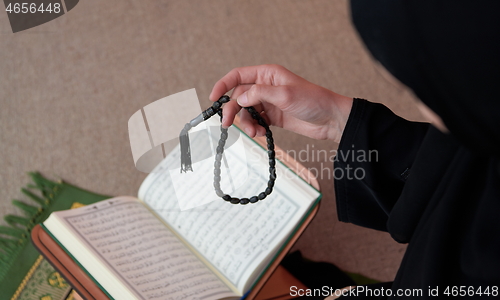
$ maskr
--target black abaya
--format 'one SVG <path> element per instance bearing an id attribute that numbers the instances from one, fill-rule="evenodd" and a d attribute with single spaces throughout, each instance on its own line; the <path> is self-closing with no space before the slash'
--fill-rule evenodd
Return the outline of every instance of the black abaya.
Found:
<path id="1" fill-rule="evenodd" d="M 475 154 L 456 141 L 451 135 L 443 134 L 435 128 L 426 124 L 406 121 L 395 115 L 382 105 L 356 99 L 339 148 L 336 162 L 335 185 L 339 220 L 379 230 L 388 231 L 396 241 L 409 244 L 402 263 L 392 287 L 394 293 L 398 289 L 420 289 L 423 296 L 413 297 L 417 299 L 427 298 L 429 290 L 437 288 L 442 297 L 447 287 L 460 286 L 473 287 L 476 292 L 481 285 L 483 291 L 488 286 L 491 293 L 493 286 L 500 286 L 500 177 L 497 167 L 499 159 Z M 362 158 L 361 151 L 377 150 L 378 158 L 372 154 L 371 160 Z M 366 173 L 357 172 L 357 179 L 351 174 L 351 180 L 346 175 L 349 169 L 352 174 L 359 168 L 364 169 Z M 348 156 L 354 149 L 356 154 Z"/>
<path id="2" fill-rule="evenodd" d="M 463 286 L 468 298 L 499 298 L 500 270 L 500 104 L 497 88 L 500 77 L 500 19 L 498 15 L 500 3 L 495 1 L 398 1 L 378 0 L 362 1 L 352 0 L 353 22 L 373 56 L 442 118 L 450 133 L 446 134 L 427 124 L 406 121 L 396 116 L 382 105 L 356 99 L 341 141 L 335 165 L 335 185 L 339 220 L 389 232 L 396 241 L 409 244 L 392 287 L 393 294 L 399 289 L 420 289 L 423 295 L 400 298 L 438 299 L 429 293 L 437 290 L 441 298 Z M 360 159 L 359 155 L 346 155 L 346 151 L 376 151 L 378 155 L 377 160 Z M 358 178 L 339 176 L 362 168 L 365 172 L 357 171 Z M 481 295 L 488 288 L 489 296 Z"/>

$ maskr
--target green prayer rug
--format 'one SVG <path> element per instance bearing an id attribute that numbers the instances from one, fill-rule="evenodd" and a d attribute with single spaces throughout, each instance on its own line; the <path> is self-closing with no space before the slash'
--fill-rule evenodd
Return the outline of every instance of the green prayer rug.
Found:
<path id="1" fill-rule="evenodd" d="M 30 204 L 17 200 L 13 200 L 12 204 L 24 210 L 26 217 L 8 215 L 3 218 L 10 226 L 0 226 L 0 300 L 23 300 L 27 299 L 46 300 L 73 300 L 73 292 L 70 286 L 54 268 L 42 257 L 31 243 L 30 234 L 32 228 L 46 219 L 52 211 L 64 210 L 91 204 L 111 197 L 89 192 L 64 182 L 54 182 L 45 178 L 39 173 L 29 173 L 33 182 L 21 191 L 35 202 Z"/>

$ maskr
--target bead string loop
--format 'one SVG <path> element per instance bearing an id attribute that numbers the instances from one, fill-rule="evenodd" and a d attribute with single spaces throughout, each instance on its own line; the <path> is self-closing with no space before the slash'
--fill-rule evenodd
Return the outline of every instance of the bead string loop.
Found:
<path id="1" fill-rule="evenodd" d="M 269 178 L 267 186 L 265 190 L 256 196 L 248 198 L 236 198 L 224 193 L 220 188 L 221 172 L 220 167 L 226 141 L 228 137 L 228 129 L 221 126 L 221 134 L 216 151 L 214 166 L 214 186 L 216 194 L 224 200 L 233 204 L 240 204 L 245 205 L 249 203 L 255 203 L 265 198 L 272 193 L 276 178 L 276 164 L 274 146 L 274 141 L 271 130 L 262 116 L 256 111 L 254 107 L 244 107 L 247 111 L 266 131 L 265 135 L 267 140 L 267 151 L 269 159 Z M 188 131 L 202 122 L 217 114 L 222 118 L 222 105 L 230 101 L 229 96 L 225 95 L 213 103 L 213 105 L 204 111 L 198 116 L 185 125 L 180 135 L 181 151 L 181 172 L 192 171 L 188 135 Z"/>

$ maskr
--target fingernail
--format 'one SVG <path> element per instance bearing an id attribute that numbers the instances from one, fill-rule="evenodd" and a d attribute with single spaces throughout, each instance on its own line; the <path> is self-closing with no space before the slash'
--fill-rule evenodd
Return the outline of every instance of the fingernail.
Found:
<path id="1" fill-rule="evenodd" d="M 239 105 L 243 106 L 247 104 L 248 102 L 247 96 L 247 92 L 244 93 L 237 98 L 237 101 Z"/>
<path id="2" fill-rule="evenodd" d="M 223 116 L 221 121 L 222 128 L 226 129 L 229 127 L 225 125 L 222 125 L 223 124 L 225 123 L 226 118 L 227 117 Z"/>

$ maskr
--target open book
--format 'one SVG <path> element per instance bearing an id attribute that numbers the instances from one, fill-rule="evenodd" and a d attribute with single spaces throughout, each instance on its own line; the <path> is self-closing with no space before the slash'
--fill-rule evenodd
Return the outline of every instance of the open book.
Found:
<path id="1" fill-rule="evenodd" d="M 205 160 L 193 163 L 193 168 L 209 176 L 198 176 L 196 180 L 181 180 L 183 175 L 177 174 L 178 148 L 174 148 L 142 184 L 137 198 L 128 196 L 112 198 L 93 205 L 71 210 L 52 213 L 42 226 L 100 287 L 111 299 L 239 299 L 249 292 L 269 266 L 273 262 L 318 204 L 321 193 L 280 162 L 276 164 L 278 177 L 272 194 L 262 201 L 246 205 L 233 205 L 217 197 L 199 206 L 190 204 L 190 209 L 182 210 L 179 198 L 189 195 L 192 199 L 213 182 L 213 158 L 208 157 L 211 167 L 205 170 Z M 228 164 L 226 188 L 236 197 L 253 196 L 267 185 L 268 168 L 265 150 L 253 140 L 243 134 L 239 134 L 238 141 L 242 147 L 229 147 L 225 152 Z M 192 140 L 193 149 L 200 147 L 196 139 Z M 240 187 L 234 184 L 239 181 L 244 182 Z M 212 198 L 210 193 L 201 198 Z M 236 173 L 232 178 L 230 172 Z M 241 170 L 246 170 L 242 176 Z"/>

